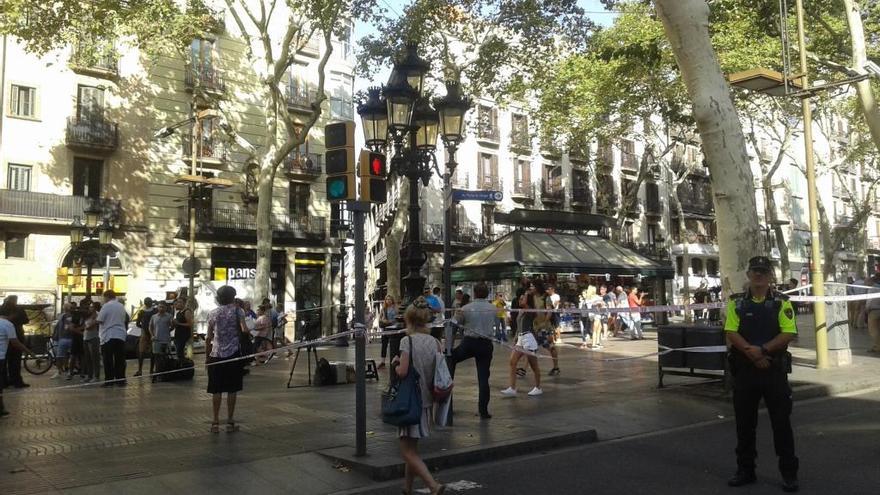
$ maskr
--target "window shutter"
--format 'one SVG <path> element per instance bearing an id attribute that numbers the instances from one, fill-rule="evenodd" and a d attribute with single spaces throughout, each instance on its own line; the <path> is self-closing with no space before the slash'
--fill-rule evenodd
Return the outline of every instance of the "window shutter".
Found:
<path id="1" fill-rule="evenodd" d="M 19 86 L 13 85 L 11 87 L 11 97 L 10 101 L 9 114 L 14 115 L 18 115 L 19 90 Z"/>

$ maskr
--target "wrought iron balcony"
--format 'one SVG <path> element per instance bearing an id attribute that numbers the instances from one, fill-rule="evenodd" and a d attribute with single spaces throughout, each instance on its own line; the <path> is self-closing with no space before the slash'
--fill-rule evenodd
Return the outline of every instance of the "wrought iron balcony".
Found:
<path id="1" fill-rule="evenodd" d="M 531 149 L 531 138 L 528 133 L 523 131 L 511 133 L 511 146 L 515 148 L 527 150 Z"/>
<path id="2" fill-rule="evenodd" d="M 534 186 L 530 181 L 516 180 L 513 185 L 512 196 L 514 200 L 534 201 L 535 197 L 535 190 Z"/>
<path id="3" fill-rule="evenodd" d="M 118 55 L 114 48 L 108 44 L 104 43 L 97 43 L 83 42 L 77 44 L 74 48 L 69 63 L 70 67 L 76 72 L 102 77 L 114 77 L 118 75 Z"/>
<path id="4" fill-rule="evenodd" d="M 121 201 L 101 198 L 96 200 L 85 196 L 69 196 L 36 192 L 0 189 L 0 215 L 33 219 L 40 219 L 68 223 L 78 216 L 83 218 L 84 212 L 93 202 L 97 200 L 97 205 L 102 211 L 102 217 L 106 218 L 113 224 L 119 224 L 121 220 Z"/>
<path id="5" fill-rule="evenodd" d="M 646 243 L 624 242 L 623 246 L 633 250 L 642 255 L 652 260 L 669 262 L 671 258 L 669 251 L 665 247 L 660 244 L 654 243 Z"/>
<path id="6" fill-rule="evenodd" d="M 499 176 L 482 176 L 478 177 L 477 188 L 483 190 L 500 191 L 502 187 L 502 182 Z"/>
<path id="7" fill-rule="evenodd" d="M 561 181 L 547 179 L 543 179 L 541 190 L 542 200 L 545 202 L 560 202 L 564 201 L 565 193 L 565 188 L 562 186 Z"/>
<path id="8" fill-rule="evenodd" d="M 572 194 L 571 201 L 573 205 L 585 206 L 588 207 L 592 206 L 592 199 L 590 191 L 588 187 L 581 185 L 575 185 L 572 189 Z"/>
<path id="9" fill-rule="evenodd" d="M 289 108 L 296 110 L 311 112 L 311 107 L 312 103 L 316 102 L 318 98 L 318 92 L 316 87 L 310 84 L 301 83 L 297 84 L 288 84 L 287 104 Z"/>
<path id="10" fill-rule="evenodd" d="M 485 141 L 488 141 L 496 143 L 500 141 L 500 133 L 499 128 L 495 125 L 488 124 L 478 125 L 478 139 Z"/>
<path id="11" fill-rule="evenodd" d="M 192 91 L 197 87 L 211 93 L 220 94 L 225 93 L 226 89 L 225 81 L 220 71 L 212 67 L 204 67 L 198 68 L 193 65 L 188 63 L 185 68 L 185 85 L 188 91 Z"/>
<path id="12" fill-rule="evenodd" d="M 247 210 L 216 208 L 196 209 L 196 236 L 205 239 L 252 243 L 256 243 L 256 215 Z M 325 240 L 327 236 L 327 218 L 311 216 L 295 216 L 288 214 L 272 215 L 271 222 L 274 242 L 283 243 L 309 242 L 319 243 Z M 177 237 L 187 237 L 189 232 L 189 213 L 187 205 L 178 208 L 178 220 L 180 228 Z"/>
<path id="13" fill-rule="evenodd" d="M 203 136 L 198 151 L 198 158 L 201 162 L 211 164 L 220 164 L 226 160 L 226 148 L 223 142 L 212 136 Z M 182 157 L 184 161 L 188 161 L 192 159 L 192 149 L 193 139 L 191 134 L 182 134 Z"/>
<path id="14" fill-rule="evenodd" d="M 463 174 L 461 175 L 457 174 L 453 174 L 453 176 L 451 180 L 451 184 L 453 188 L 458 189 L 467 189 L 470 187 L 469 178 L 467 175 Z"/>
<path id="15" fill-rule="evenodd" d="M 700 234 L 690 230 L 686 231 L 684 236 L 682 236 L 680 231 L 675 228 L 672 232 L 672 237 L 673 243 L 680 244 L 686 241 L 690 244 L 717 244 L 717 236 L 706 234 Z"/>
<path id="16" fill-rule="evenodd" d="M 639 165 L 639 158 L 634 154 L 626 152 L 621 152 L 621 166 L 623 170 L 638 171 Z"/>
<path id="17" fill-rule="evenodd" d="M 118 148 L 118 126 L 115 122 L 111 122 L 101 118 L 80 119 L 75 117 L 72 117 L 67 119 L 66 140 L 67 147 L 74 149 L 89 151 L 111 152 Z"/>
<path id="18" fill-rule="evenodd" d="M 480 231 L 477 226 L 468 222 L 469 223 L 454 226 L 451 232 L 450 242 L 457 245 L 480 246 L 490 243 L 499 238 L 502 234 L 490 233 L 485 234 Z M 423 228 L 421 238 L 422 243 L 427 244 L 442 245 L 444 241 L 443 233 L 444 231 L 442 224 L 423 224 Z"/>
<path id="19" fill-rule="evenodd" d="M 662 215 L 662 205 L 659 197 L 655 196 L 648 195 L 646 203 L 646 213 L 650 215 Z"/>
<path id="20" fill-rule="evenodd" d="M 318 178 L 323 172 L 323 155 L 311 153 L 306 154 L 290 153 L 284 160 L 284 167 L 290 177 L 303 177 L 311 179 Z"/>

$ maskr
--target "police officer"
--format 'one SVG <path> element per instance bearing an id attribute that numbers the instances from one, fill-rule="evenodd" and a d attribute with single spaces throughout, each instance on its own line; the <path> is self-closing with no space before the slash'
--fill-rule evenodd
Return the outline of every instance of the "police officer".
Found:
<path id="1" fill-rule="evenodd" d="M 787 296 L 771 288 L 772 271 L 770 260 L 763 256 L 750 258 L 747 275 L 749 282 L 747 292 L 733 295 L 727 305 L 725 327 L 725 333 L 731 348 L 730 362 L 734 380 L 733 399 L 736 419 L 737 439 L 736 451 L 738 468 L 736 473 L 728 482 L 729 486 L 741 486 L 755 482 L 756 434 L 759 400 L 763 398 L 770 417 L 775 447 L 783 480 L 782 489 L 787 492 L 796 492 L 799 488 L 797 477 L 798 459 L 795 455 L 793 434 L 790 419 L 792 408 L 791 390 L 787 378 L 790 367 L 790 356 L 786 348 L 797 333 L 794 309 Z"/>

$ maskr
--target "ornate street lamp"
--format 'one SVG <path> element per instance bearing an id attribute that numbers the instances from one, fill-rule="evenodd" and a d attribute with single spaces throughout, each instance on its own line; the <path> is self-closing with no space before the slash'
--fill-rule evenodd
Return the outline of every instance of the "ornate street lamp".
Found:
<path id="1" fill-rule="evenodd" d="M 69 226 L 71 249 L 74 259 L 78 259 L 87 266 L 86 291 L 86 298 L 90 298 L 92 294 L 92 286 L 91 282 L 93 266 L 99 262 L 112 247 L 112 241 L 114 229 L 109 220 L 105 218 L 101 221 L 103 210 L 94 199 L 84 211 L 86 222 L 85 226 L 81 221 L 81 216 L 75 216 L 73 221 Z"/>
<path id="2" fill-rule="evenodd" d="M 381 88 L 375 87 L 368 88 L 368 97 L 367 101 L 357 106 L 357 112 L 361 116 L 365 137 L 365 142 L 368 147 L 375 150 L 379 150 L 384 149 L 387 144 L 388 138 L 388 112 L 387 103 L 381 94 Z"/>
<path id="3" fill-rule="evenodd" d="M 80 245 L 83 241 L 85 229 L 85 227 L 82 223 L 79 216 L 75 216 L 73 221 L 70 226 L 70 235 L 71 245 L 76 246 Z"/>
<path id="4" fill-rule="evenodd" d="M 440 124 L 440 133 L 447 151 L 448 159 L 443 176 L 444 182 L 444 233 L 443 260 L 443 274 L 444 300 L 446 307 L 452 307 L 451 264 L 452 264 L 451 251 L 452 205 L 448 202 L 451 197 L 451 180 L 457 166 L 455 157 L 458 146 L 464 138 L 465 116 L 473 104 L 470 98 L 462 95 L 460 84 L 454 81 L 446 81 L 446 87 L 447 93 L 445 97 L 434 98 L 434 105 L 439 114 Z"/>
<path id="5" fill-rule="evenodd" d="M 405 48 L 406 52 L 403 58 L 395 64 L 395 68 L 399 71 L 409 84 L 416 92 L 418 97 L 422 97 L 424 88 L 423 86 L 425 76 L 430 68 L 430 63 L 418 56 L 418 46 L 414 43 L 406 43 Z"/>
<path id="6" fill-rule="evenodd" d="M 456 145 L 462 141 L 464 137 L 465 115 L 473 105 L 472 100 L 468 97 L 462 95 L 461 88 L 457 82 L 453 81 L 446 81 L 446 96 L 434 99 L 434 107 L 438 110 L 440 121 L 440 132 L 444 143 Z"/>
<path id="7" fill-rule="evenodd" d="M 415 144 L 417 149 L 421 151 L 433 153 L 436 147 L 438 133 L 439 121 L 438 112 L 431 107 L 427 98 L 421 98 L 417 101 L 412 120 L 416 135 Z"/>
<path id="8" fill-rule="evenodd" d="M 401 140 L 405 134 L 410 128 L 414 103 L 418 97 L 418 92 L 409 84 L 404 76 L 395 68 L 392 72 L 388 82 L 383 91 L 387 102 L 388 127 L 391 132 L 396 144 Z"/>

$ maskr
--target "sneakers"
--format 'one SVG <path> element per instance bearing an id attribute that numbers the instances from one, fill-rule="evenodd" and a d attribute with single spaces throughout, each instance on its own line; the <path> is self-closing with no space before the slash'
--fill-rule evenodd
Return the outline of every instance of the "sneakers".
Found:
<path id="1" fill-rule="evenodd" d="M 502 396 L 512 397 L 517 395 L 517 390 L 511 387 L 509 387 L 501 391 Z"/>
<path id="2" fill-rule="evenodd" d="M 58 371 L 57 371 L 49 378 L 52 379 L 57 379 L 61 377 L 61 373 Z"/>
<path id="3" fill-rule="evenodd" d="M 142 376 L 142 372 L 140 371 L 136 371 L 138 372 L 135 372 L 133 376 L 135 377 L 139 377 Z"/>
<path id="4" fill-rule="evenodd" d="M 543 394 L 543 390 L 537 387 L 535 387 L 527 394 L 530 396 L 539 396 Z"/>
<path id="5" fill-rule="evenodd" d="M 559 368 L 554 368 L 550 370 L 549 375 L 550 376 L 555 376 L 560 375 L 561 372 Z"/>
<path id="6" fill-rule="evenodd" d="M 799 484 L 798 480 L 796 476 L 783 476 L 782 488 L 784 492 L 790 493 L 799 492 Z"/>

